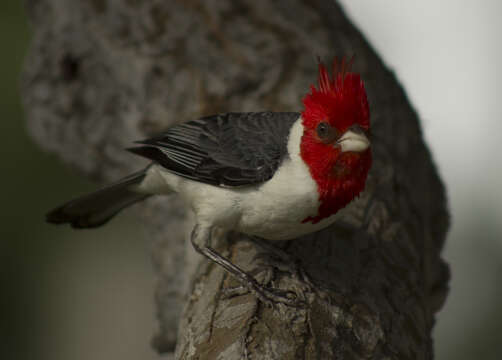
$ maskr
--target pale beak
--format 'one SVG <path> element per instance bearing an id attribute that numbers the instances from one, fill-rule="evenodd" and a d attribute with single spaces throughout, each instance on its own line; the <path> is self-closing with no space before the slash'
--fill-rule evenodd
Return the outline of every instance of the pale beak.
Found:
<path id="1" fill-rule="evenodd" d="M 343 135 L 336 143 L 341 149 L 341 152 L 362 152 L 366 150 L 370 146 L 370 142 L 366 135 L 361 131 L 356 132 L 352 130 L 347 130 Z"/>

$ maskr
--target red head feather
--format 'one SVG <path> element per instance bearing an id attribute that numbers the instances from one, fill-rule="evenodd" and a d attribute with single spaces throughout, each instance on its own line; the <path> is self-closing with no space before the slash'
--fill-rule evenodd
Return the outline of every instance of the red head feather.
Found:
<path id="1" fill-rule="evenodd" d="M 340 62 L 336 56 L 332 65 L 332 75 L 331 78 L 324 64 L 319 61 L 318 89 L 313 85 L 311 85 L 311 93 L 306 95 L 303 100 L 304 108 L 302 114 L 304 126 L 309 127 L 315 126 L 321 121 L 329 121 L 331 125 L 336 127 L 339 131 L 343 132 L 350 126 L 354 124 L 358 124 L 365 129 L 369 129 L 369 108 L 367 100 L 365 88 L 359 74 L 350 72 L 354 58 L 348 61 L 344 57 Z"/>
<path id="2" fill-rule="evenodd" d="M 348 63 L 344 57 L 340 62 L 336 57 L 332 66 L 332 76 L 330 76 L 324 64 L 319 61 L 319 70 L 318 89 L 312 84 L 310 93 L 303 98 L 304 109 L 302 113 L 304 132 L 300 146 L 301 157 L 308 166 L 311 174 L 318 186 L 320 204 L 317 215 L 306 218 L 304 222 L 310 221 L 315 223 L 335 213 L 346 205 L 364 189 L 365 182 L 371 163 L 371 153 L 369 148 L 362 152 L 342 152 L 336 141 L 350 128 L 356 126 L 367 132 L 370 126 L 369 117 L 369 107 L 364 86 L 359 74 L 351 72 L 352 58 Z M 316 131 L 320 123 L 325 123 L 331 125 L 333 136 L 331 141 L 322 141 Z"/>

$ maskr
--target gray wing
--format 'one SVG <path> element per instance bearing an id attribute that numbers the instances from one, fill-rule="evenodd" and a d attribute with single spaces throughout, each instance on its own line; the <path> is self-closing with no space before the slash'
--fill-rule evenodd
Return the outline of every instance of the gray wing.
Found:
<path id="1" fill-rule="evenodd" d="M 228 113 L 205 117 L 174 126 L 165 133 L 157 137 L 137 142 L 142 145 L 128 150 L 134 153 L 149 158 L 174 173 L 186 178 L 218 186 L 239 186 L 260 183 L 271 178 L 287 153 L 287 140 L 292 125 L 299 118 L 300 114 L 292 112 L 277 113 L 269 112 L 255 112 L 253 113 Z"/>

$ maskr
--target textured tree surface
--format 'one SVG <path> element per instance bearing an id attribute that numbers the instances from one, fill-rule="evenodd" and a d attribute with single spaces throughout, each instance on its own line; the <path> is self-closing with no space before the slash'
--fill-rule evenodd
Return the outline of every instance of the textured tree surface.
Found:
<path id="1" fill-rule="evenodd" d="M 134 141 L 161 131 L 171 124 L 219 112 L 268 110 L 281 111 L 301 111 L 301 99 L 316 76 L 316 55 L 328 60 L 335 55 L 356 55 L 355 68 L 365 80 L 372 113 L 372 147 L 374 162 L 364 194 L 344 211 L 344 219 L 324 231 L 293 241 L 274 243 L 290 255 L 275 266 L 269 251 L 239 234 L 230 234 L 228 241 L 218 241 L 220 251 L 270 285 L 293 291 L 306 302 L 306 307 L 266 306 L 247 293 L 230 297 L 221 290 L 238 284 L 221 269 L 195 254 L 186 241 L 192 221 L 176 198 L 154 198 L 140 207 L 152 239 L 155 265 L 160 279 L 157 292 L 159 330 L 153 344 L 160 352 L 174 352 L 179 359 L 432 359 L 433 353 L 431 334 L 435 315 L 447 296 L 448 270 L 440 255 L 448 224 L 444 189 L 422 137 L 417 116 L 395 78 L 334 1 L 265 0 L 140 0 L 31 0 L 26 2 L 33 28 L 32 47 L 26 63 L 22 89 L 30 132 L 39 144 L 85 174 L 99 180 L 115 179 L 144 165 L 144 161 L 122 150 Z M 308 274 L 309 282 L 296 265 Z"/>

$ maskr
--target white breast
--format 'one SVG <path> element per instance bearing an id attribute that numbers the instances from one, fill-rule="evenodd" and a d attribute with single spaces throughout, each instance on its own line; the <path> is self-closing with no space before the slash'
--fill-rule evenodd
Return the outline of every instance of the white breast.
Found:
<path id="1" fill-rule="evenodd" d="M 240 205 L 243 214 L 238 224 L 238 230 L 247 233 L 273 240 L 279 240 L 290 239 L 308 233 L 316 231 L 329 225 L 335 220 L 334 216 L 323 220 L 316 224 L 301 222 L 308 217 L 317 215 L 319 206 L 319 195 L 317 189 L 317 185 L 311 176 L 309 170 L 300 155 L 300 143 L 303 132 L 302 118 L 299 118 L 293 125 L 289 136 L 288 145 L 289 158 L 285 160 L 278 170 L 270 180 L 260 186 L 253 192 L 242 198 Z"/>

